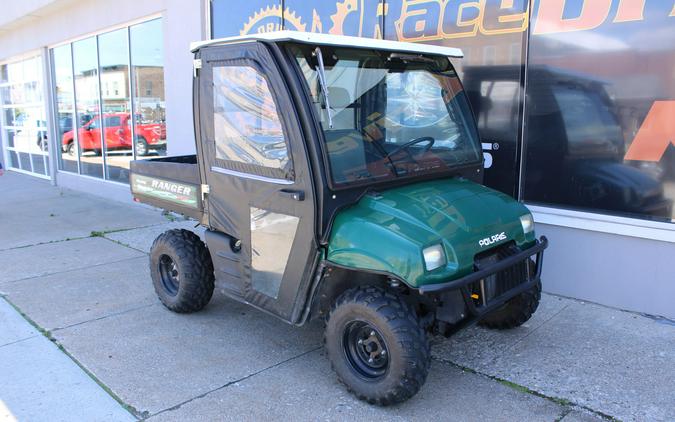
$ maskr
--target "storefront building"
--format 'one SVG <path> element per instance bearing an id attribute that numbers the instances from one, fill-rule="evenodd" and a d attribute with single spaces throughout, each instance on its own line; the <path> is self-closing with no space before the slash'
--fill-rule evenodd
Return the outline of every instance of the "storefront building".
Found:
<path id="1" fill-rule="evenodd" d="M 675 206 L 675 6 L 671 0 L 344 0 L 319 2 L 259 0 L 236 2 L 226 0 L 85 2 L 34 0 L 10 7 L 9 14 L 0 20 L 0 89 L 2 113 L 2 159 L 6 168 L 53 180 L 56 184 L 128 201 L 128 162 L 133 159 L 194 153 L 192 113 L 192 60 L 188 45 L 195 40 L 284 29 L 380 38 L 461 47 L 466 58 L 455 61 L 474 109 L 485 156 L 486 184 L 520 199 L 533 210 L 539 231 L 552 241 L 544 272 L 544 290 L 626 309 L 675 318 Z"/>

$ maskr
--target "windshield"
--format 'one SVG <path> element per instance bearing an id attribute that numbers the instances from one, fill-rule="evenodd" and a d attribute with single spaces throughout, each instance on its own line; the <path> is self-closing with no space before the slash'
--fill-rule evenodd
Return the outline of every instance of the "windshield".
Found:
<path id="1" fill-rule="evenodd" d="M 321 47 L 320 55 L 324 63 L 326 90 L 322 89 L 319 73 L 318 53 L 310 46 L 290 44 L 289 48 L 303 71 L 323 132 L 334 187 L 371 183 L 450 170 L 454 167 L 479 163 L 483 157 L 468 102 L 458 78 L 447 58 L 360 49 Z"/>

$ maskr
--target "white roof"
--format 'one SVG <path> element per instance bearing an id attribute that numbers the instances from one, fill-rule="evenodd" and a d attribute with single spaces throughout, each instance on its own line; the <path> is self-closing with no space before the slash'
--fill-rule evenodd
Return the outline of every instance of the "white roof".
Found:
<path id="1" fill-rule="evenodd" d="M 282 30 L 278 31 L 261 33 L 223 38 L 191 43 L 191 51 L 193 52 L 205 46 L 218 45 L 251 41 L 292 41 L 315 45 L 341 46 L 373 49 L 436 55 L 459 58 L 464 57 L 461 49 L 450 47 L 386 40 L 339 35 Z"/>

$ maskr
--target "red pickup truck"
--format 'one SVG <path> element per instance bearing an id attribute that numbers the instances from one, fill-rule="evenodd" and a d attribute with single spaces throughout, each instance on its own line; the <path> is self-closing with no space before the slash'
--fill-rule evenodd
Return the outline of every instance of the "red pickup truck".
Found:
<path id="1" fill-rule="evenodd" d="M 131 115 L 127 113 L 105 113 L 103 119 L 105 146 L 107 150 L 131 150 L 132 146 Z M 164 123 L 137 123 L 135 127 L 136 137 L 136 153 L 140 156 L 147 155 L 151 149 L 166 149 L 166 128 Z M 101 154 L 101 117 L 97 115 L 78 129 L 78 138 L 81 152 L 92 151 L 96 154 Z M 76 155 L 74 139 L 74 129 L 64 133 L 62 139 L 62 150 L 71 155 Z"/>

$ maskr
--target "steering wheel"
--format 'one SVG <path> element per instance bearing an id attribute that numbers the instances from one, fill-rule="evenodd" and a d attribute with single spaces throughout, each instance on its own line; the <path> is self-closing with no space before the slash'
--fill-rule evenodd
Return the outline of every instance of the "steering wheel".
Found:
<path id="1" fill-rule="evenodd" d="M 435 140 L 432 136 L 422 136 L 409 141 L 393 150 L 387 154 L 387 157 L 393 156 L 399 152 L 406 150 L 412 146 L 421 143 L 426 142 L 428 143 L 423 150 L 423 152 L 427 152 L 431 149 L 434 144 Z"/>

